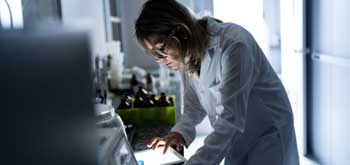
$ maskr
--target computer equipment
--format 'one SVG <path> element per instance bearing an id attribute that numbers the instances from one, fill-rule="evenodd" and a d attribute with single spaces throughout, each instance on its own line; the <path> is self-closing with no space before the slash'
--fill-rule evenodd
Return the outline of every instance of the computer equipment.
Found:
<path id="1" fill-rule="evenodd" d="M 174 148 L 169 147 L 166 153 L 167 154 L 163 154 L 164 147 L 159 147 L 154 150 L 150 149 L 148 149 L 141 151 L 135 152 L 134 154 L 137 160 L 141 161 L 146 165 L 153 165 L 151 164 L 158 165 L 174 165 L 183 164 L 186 160 L 183 156 L 173 149 Z"/>
<path id="2" fill-rule="evenodd" d="M 134 155 L 131 147 L 126 136 L 125 136 L 123 128 L 119 127 L 120 128 L 102 128 L 98 129 L 99 141 L 98 157 L 99 165 L 138 165 L 138 163 Z"/>
<path id="3" fill-rule="evenodd" d="M 91 62 L 88 37 L 85 33 L 57 28 L 39 28 L 41 29 L 0 31 L 0 101 L 1 159 L 1 165 L 82 165 L 97 165 L 97 137 L 92 99 L 93 95 L 91 75 Z"/>

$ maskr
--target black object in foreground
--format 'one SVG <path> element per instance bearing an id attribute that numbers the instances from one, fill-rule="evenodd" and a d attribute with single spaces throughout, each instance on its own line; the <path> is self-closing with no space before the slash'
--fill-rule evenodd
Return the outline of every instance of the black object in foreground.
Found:
<path id="1" fill-rule="evenodd" d="M 79 164 L 90 165 L 96 165 L 97 137 L 95 130 L 95 120 L 93 112 L 92 95 L 92 87 L 89 44 L 88 37 L 84 33 L 57 29 L 42 29 L 36 30 L 21 30 L 0 32 L 0 71 L 1 77 L 0 81 L 1 101 L 0 129 L 2 130 L 1 143 L 1 165 L 8 165 L 75 165 Z"/>

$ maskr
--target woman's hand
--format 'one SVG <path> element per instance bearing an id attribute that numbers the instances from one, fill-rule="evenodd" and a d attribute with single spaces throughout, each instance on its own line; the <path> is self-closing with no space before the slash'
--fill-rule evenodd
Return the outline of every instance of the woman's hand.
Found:
<path id="1" fill-rule="evenodd" d="M 176 150 L 179 151 L 180 151 L 182 146 L 184 143 L 184 142 L 183 138 L 181 134 L 176 132 L 170 132 L 169 134 L 161 138 L 159 137 L 155 137 L 150 140 L 150 141 L 147 145 L 147 147 L 153 149 L 153 150 L 159 147 L 160 146 L 165 146 L 163 152 L 164 155 L 166 153 L 169 146 L 173 144 L 176 145 Z"/>

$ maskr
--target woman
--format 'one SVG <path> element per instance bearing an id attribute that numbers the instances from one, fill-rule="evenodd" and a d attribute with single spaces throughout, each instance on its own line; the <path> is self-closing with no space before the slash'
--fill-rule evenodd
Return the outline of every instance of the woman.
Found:
<path id="1" fill-rule="evenodd" d="M 173 0 L 149 0 L 144 5 L 135 25 L 137 39 L 140 44 L 159 64 L 163 64 L 182 73 L 185 87 L 184 96 L 184 113 L 166 137 L 153 137 L 148 146 L 153 149 L 161 145 L 165 145 L 164 153 L 170 145 L 176 145 L 178 149 L 183 145 L 189 146 L 196 135 L 195 126 L 201 122 L 207 114 L 214 130 L 205 138 L 204 145 L 184 164 L 217 165 L 225 158 L 225 164 L 250 165 L 294 165 L 299 164 L 293 122 L 293 116 L 290 104 L 283 85 L 254 39 L 244 28 L 232 23 L 223 23 L 218 20 L 211 18 L 196 19 L 185 7 Z"/>

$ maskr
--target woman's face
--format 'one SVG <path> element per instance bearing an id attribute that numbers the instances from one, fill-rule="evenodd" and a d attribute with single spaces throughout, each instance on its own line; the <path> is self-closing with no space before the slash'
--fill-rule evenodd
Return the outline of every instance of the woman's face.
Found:
<path id="1" fill-rule="evenodd" d="M 147 51 L 149 51 L 156 61 L 157 63 L 165 65 L 170 68 L 176 70 L 177 70 L 182 67 L 180 52 L 176 38 L 171 37 L 164 40 L 159 41 L 158 37 L 153 36 L 155 37 L 149 37 L 148 40 L 144 41 Z"/>

